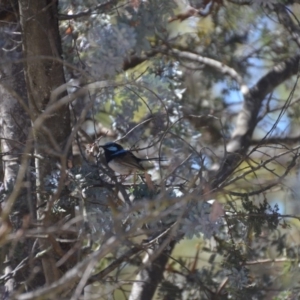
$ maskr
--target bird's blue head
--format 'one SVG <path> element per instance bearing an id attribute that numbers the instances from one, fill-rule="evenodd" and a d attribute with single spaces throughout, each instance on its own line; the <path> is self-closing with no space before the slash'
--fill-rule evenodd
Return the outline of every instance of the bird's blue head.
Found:
<path id="1" fill-rule="evenodd" d="M 105 157 L 107 162 L 108 162 L 114 157 L 119 154 L 124 154 L 124 152 L 126 152 L 122 146 L 116 143 L 112 142 L 109 142 L 104 145 L 100 146 L 101 147 L 104 149 Z"/>

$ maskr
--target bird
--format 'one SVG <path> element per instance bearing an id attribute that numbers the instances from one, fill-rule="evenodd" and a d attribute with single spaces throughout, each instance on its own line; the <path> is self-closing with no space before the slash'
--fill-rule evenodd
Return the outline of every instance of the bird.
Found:
<path id="1" fill-rule="evenodd" d="M 105 158 L 108 165 L 113 171 L 122 175 L 129 175 L 135 171 L 146 171 L 146 168 L 142 164 L 142 162 L 154 160 L 159 161 L 164 161 L 165 159 L 157 157 L 153 158 L 139 158 L 134 155 L 130 150 L 125 150 L 121 145 L 114 142 L 108 142 L 108 143 L 98 146 L 104 149 Z"/>

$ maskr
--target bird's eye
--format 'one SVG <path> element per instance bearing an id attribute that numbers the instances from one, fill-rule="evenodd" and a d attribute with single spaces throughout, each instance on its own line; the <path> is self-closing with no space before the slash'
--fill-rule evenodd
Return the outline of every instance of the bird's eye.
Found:
<path id="1" fill-rule="evenodd" d="M 114 146 L 111 146 L 107 148 L 109 151 L 114 152 L 118 150 L 118 148 Z"/>

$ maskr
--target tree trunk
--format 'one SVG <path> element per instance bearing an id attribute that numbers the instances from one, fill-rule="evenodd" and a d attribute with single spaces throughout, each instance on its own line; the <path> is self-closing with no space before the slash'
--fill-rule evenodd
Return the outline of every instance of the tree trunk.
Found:
<path id="1" fill-rule="evenodd" d="M 61 43 L 59 33 L 57 15 L 57 1 L 49 0 L 30 1 L 28 0 L 20 0 L 19 4 L 25 62 L 25 77 L 27 86 L 29 105 L 32 123 L 43 113 L 50 100 L 51 92 L 56 88 L 65 83 L 61 54 Z M 56 162 L 66 156 L 69 150 L 64 148 L 70 133 L 70 115 L 68 105 L 57 110 L 53 115 L 49 116 L 43 124 L 38 128 L 33 128 L 35 161 L 35 165 L 37 177 L 36 185 L 38 190 L 37 205 L 44 207 L 45 202 L 47 204 L 46 208 L 38 210 L 38 219 L 45 228 L 53 224 L 53 220 L 51 212 L 51 203 L 49 200 L 50 196 L 43 193 L 44 189 L 44 180 L 46 176 L 51 174 L 54 169 L 57 169 Z M 42 260 L 45 277 L 48 284 L 52 283 L 60 277 L 60 273 L 55 264 L 56 263 L 55 256 L 53 251 L 49 251 Z M 51 248 L 51 242 L 47 239 L 40 239 L 40 245 L 43 250 Z"/>
<path id="2" fill-rule="evenodd" d="M 165 270 L 168 260 L 176 244 L 176 241 L 171 241 L 156 257 L 155 253 L 152 249 L 148 249 L 143 261 L 145 266 L 138 274 L 136 280 L 133 284 L 129 300 L 149 300 L 153 299 L 157 287 L 161 282 L 163 278 L 163 274 Z M 151 259 L 153 255 L 156 258 Z M 162 245 L 164 241 L 160 243 Z"/>

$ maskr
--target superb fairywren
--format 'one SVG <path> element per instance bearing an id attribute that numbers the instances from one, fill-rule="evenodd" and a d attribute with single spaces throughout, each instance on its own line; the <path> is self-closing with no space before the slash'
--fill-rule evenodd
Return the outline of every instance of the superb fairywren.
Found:
<path id="1" fill-rule="evenodd" d="M 165 160 L 161 158 L 139 158 L 134 155 L 131 151 L 125 149 L 120 145 L 113 142 L 109 142 L 101 146 L 104 150 L 106 161 L 109 167 L 114 171 L 122 175 L 127 175 L 137 170 L 144 171 L 146 170 L 141 162 L 154 160 L 161 161 Z"/>

